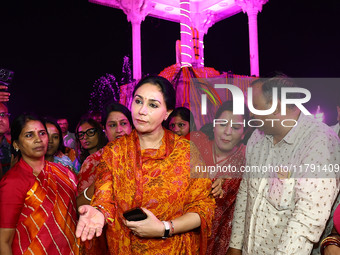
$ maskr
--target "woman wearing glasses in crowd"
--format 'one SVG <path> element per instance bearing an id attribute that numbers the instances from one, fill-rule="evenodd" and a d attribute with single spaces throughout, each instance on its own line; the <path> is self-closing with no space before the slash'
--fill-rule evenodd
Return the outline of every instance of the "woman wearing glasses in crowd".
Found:
<path id="1" fill-rule="evenodd" d="M 62 165 L 51 162 L 45 161 L 45 156 L 48 144 L 48 136 L 46 128 L 41 120 L 35 116 L 27 114 L 22 114 L 13 121 L 11 128 L 12 145 L 15 156 L 18 156 L 19 160 L 5 175 L 0 182 L 0 254 L 57 254 L 78 254 L 78 248 L 75 233 L 77 219 L 76 206 L 76 178 L 74 173 Z"/>
<path id="2" fill-rule="evenodd" d="M 74 164 L 76 169 L 77 174 L 79 172 L 83 163 L 88 156 L 96 152 L 102 148 L 107 144 L 107 140 L 105 134 L 102 129 L 101 124 L 96 121 L 90 118 L 84 118 L 86 119 L 81 119 L 76 128 L 76 141 L 77 157 Z"/>
<path id="3" fill-rule="evenodd" d="M 102 116 L 102 123 L 105 128 L 105 132 L 109 142 L 113 142 L 117 139 L 125 135 L 129 135 L 131 132 L 133 127 L 131 113 L 126 107 L 118 103 L 109 103 L 104 109 Z M 102 157 L 103 149 L 101 149 L 86 158 L 79 172 L 78 177 L 79 181 L 78 186 L 78 191 L 77 206 L 85 205 L 85 204 L 89 205 L 94 193 L 94 184 L 96 173 L 96 167 L 99 163 Z M 81 254 L 107 254 L 105 231 L 104 231 L 103 235 L 98 238 L 88 241 L 81 245 Z"/>
<path id="4" fill-rule="evenodd" d="M 97 167 L 97 177 L 95 183 L 95 193 L 90 204 L 79 207 L 80 218 L 77 227 L 76 235 L 83 241 L 90 240 L 95 236 L 101 235 L 104 224 L 107 223 L 107 240 L 110 254 L 204 254 L 214 211 L 214 200 L 210 194 L 211 180 L 207 178 L 191 178 L 190 170 L 194 170 L 195 166 L 202 164 L 198 151 L 194 148 L 190 149 L 190 142 L 182 137 L 176 135 L 162 127 L 162 122 L 166 120 L 175 106 L 175 92 L 172 84 L 163 77 L 150 76 L 141 80 L 134 89 L 131 110 L 133 123 L 135 128 L 130 135 L 122 137 L 104 148 L 102 159 Z M 128 221 L 123 217 L 123 213 L 135 207 L 141 207 L 147 218 L 139 221 Z"/>

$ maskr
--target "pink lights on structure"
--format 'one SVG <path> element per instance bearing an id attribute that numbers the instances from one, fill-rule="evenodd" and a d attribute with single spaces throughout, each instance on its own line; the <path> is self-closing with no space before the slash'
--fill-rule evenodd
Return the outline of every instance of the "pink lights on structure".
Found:
<path id="1" fill-rule="evenodd" d="M 180 0 L 180 25 L 181 47 L 181 67 L 188 67 L 192 66 L 192 55 L 193 51 L 192 44 L 192 38 L 190 10 L 190 0 Z"/>
<path id="2" fill-rule="evenodd" d="M 207 32 L 209 28 L 217 22 L 234 15 L 242 11 L 248 14 L 249 32 L 250 70 L 250 75 L 259 76 L 258 38 L 257 37 L 257 13 L 262 10 L 262 6 L 269 0 L 88 0 L 91 2 L 115 8 L 122 9 L 127 16 L 128 21 L 132 23 L 133 59 L 133 78 L 137 80 L 141 78 L 141 40 L 140 29 L 141 23 L 147 15 L 162 19 L 180 23 L 181 30 L 181 56 L 180 63 L 182 67 L 195 66 L 200 67 L 204 66 L 204 36 Z M 197 47 L 195 53 L 193 49 L 192 30 L 195 31 L 195 39 L 198 33 L 198 43 L 194 43 Z"/>

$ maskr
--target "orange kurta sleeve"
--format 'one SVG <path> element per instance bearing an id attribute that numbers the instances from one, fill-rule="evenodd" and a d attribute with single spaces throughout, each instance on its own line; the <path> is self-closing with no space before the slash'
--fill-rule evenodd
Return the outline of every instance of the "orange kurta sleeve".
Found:
<path id="1" fill-rule="evenodd" d="M 108 219 L 108 218 L 113 219 L 115 218 L 115 211 L 116 207 L 115 202 L 113 198 L 113 179 L 112 170 L 114 167 L 114 150 L 111 149 L 114 144 L 108 144 L 108 146 L 104 147 L 103 150 L 102 158 L 100 162 L 96 167 L 96 171 L 95 190 L 93 198 L 90 204 L 95 207 L 100 207 L 105 213 L 105 218 Z"/>

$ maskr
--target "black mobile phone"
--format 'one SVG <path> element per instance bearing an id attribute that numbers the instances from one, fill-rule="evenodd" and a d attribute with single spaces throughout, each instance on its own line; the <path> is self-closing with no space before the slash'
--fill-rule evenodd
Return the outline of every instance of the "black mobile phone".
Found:
<path id="1" fill-rule="evenodd" d="M 6 69 L 0 68 L 0 85 L 3 85 L 8 87 L 11 83 L 13 80 L 14 72 L 10 70 Z"/>
<path id="2" fill-rule="evenodd" d="M 143 220 L 147 218 L 147 216 L 143 210 L 139 207 L 137 207 L 132 209 L 131 209 L 123 213 L 124 218 L 129 221 L 139 221 Z"/>

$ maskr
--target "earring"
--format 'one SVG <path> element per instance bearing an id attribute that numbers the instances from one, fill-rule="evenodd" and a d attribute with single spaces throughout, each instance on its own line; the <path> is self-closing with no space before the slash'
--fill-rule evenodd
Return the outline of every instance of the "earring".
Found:
<path id="1" fill-rule="evenodd" d="M 19 148 L 15 148 L 15 151 L 18 152 L 19 150 Z"/>

